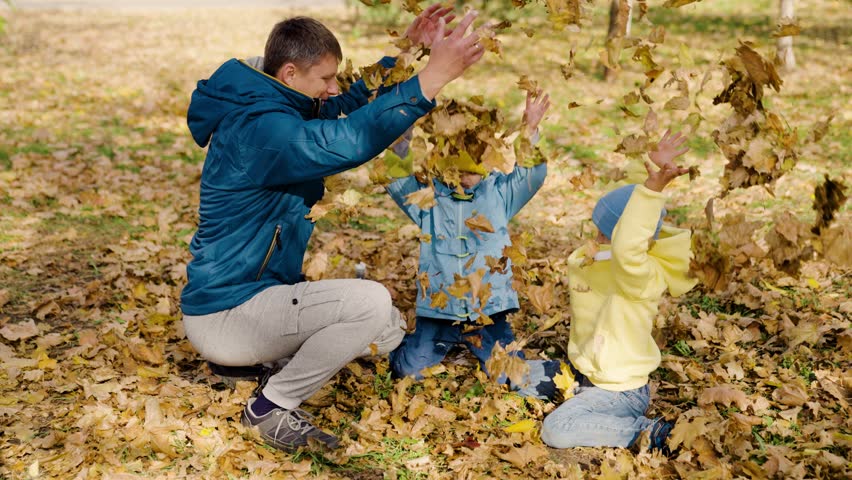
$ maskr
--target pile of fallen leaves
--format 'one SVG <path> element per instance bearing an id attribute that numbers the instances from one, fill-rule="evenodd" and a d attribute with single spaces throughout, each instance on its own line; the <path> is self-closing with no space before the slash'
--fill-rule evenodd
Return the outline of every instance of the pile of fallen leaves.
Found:
<path id="1" fill-rule="evenodd" d="M 673 41 L 662 25 L 649 26 L 645 38 L 623 39 L 632 60 L 622 67 L 626 80 L 600 94 L 590 66 L 618 55 L 584 51 L 574 37 L 557 45 L 563 56 L 546 64 L 556 75 L 546 80 L 533 55 L 519 55 L 519 46 L 533 42 L 544 52 L 552 39 L 538 33 L 551 26 L 574 35 L 603 36 L 581 1 L 546 1 L 547 26 L 529 23 L 491 28 L 489 68 L 471 74 L 476 84 L 443 103 L 415 129 L 415 160 L 421 173 L 440 155 L 465 153 L 489 159 L 498 171 L 515 161 L 510 124 L 519 111 L 488 94 L 477 100 L 483 88 L 517 89 L 518 73 L 494 74 L 493 66 L 524 61 L 521 88 L 541 87 L 570 101 L 555 105 L 543 142 L 550 159 L 548 183 L 512 225 L 512 246 L 502 253 L 511 259 L 522 308 L 511 320 L 526 357 L 564 358 L 570 323 L 566 254 L 589 240 L 588 215 L 598 195 L 634 173 L 663 126 L 681 122 L 694 134 L 713 139 L 723 153 L 692 156 L 703 175 L 673 187 L 669 221 L 694 229 L 694 271 L 703 285 L 682 298 L 665 300 L 657 320 L 656 339 L 665 356 L 651 383 L 655 389 L 650 414 L 678 422 L 672 433 L 675 456 L 620 449 L 547 449 L 536 436 L 542 418 L 557 405 L 518 397 L 485 377 L 469 354 L 454 352 L 422 381 L 390 380 L 386 358 L 366 358 L 351 363 L 306 403 L 321 426 L 341 436 L 343 448 L 335 452 L 286 454 L 264 447 L 237 419 L 254 385 L 245 381 L 232 391 L 211 374 L 182 333 L 178 300 L 196 217 L 202 154 L 186 132 L 184 114 L 193 83 L 241 48 L 255 56 L 266 35 L 242 27 L 270 24 L 268 11 L 201 12 L 190 27 L 183 13 L 97 15 L 22 11 L 11 16 L 0 57 L 0 88 L 15 95 L 0 96 L 0 443 L 0 476 L 11 478 L 475 478 L 845 478 L 852 467 L 850 290 L 848 152 L 825 111 L 807 106 L 814 128 L 800 140 L 798 130 L 769 109 L 762 88 L 782 84 L 753 46 L 726 44 L 737 54 L 724 62 L 699 60 L 699 53 Z M 305 265 L 306 274 L 315 279 L 353 277 L 355 263 L 367 264 L 367 277 L 384 283 L 407 318 L 413 318 L 419 230 L 401 215 L 375 182 L 381 162 L 331 178 Z M 358 72 L 373 85 L 412 74 L 417 52 L 389 72 L 368 68 Z M 602 136 L 599 159 L 577 158 L 577 151 L 562 147 Z M 376 33 L 364 37 L 363 65 L 378 55 L 375 46 L 386 38 Z M 494 369 L 516 374 L 511 355 L 496 351 Z M 723 103 L 713 108 L 703 91 L 717 85 Z M 820 80 L 841 92 L 848 87 L 824 74 Z M 750 185 L 771 186 L 779 203 L 773 205 L 765 190 Z M 207 38 L 203 54 L 192 47 Z M 335 32 L 349 28 L 330 19 Z M 782 110 L 791 123 L 797 112 Z M 565 120 L 579 111 L 583 121 Z M 669 7 L 693 3 L 669 0 Z M 785 76 L 785 90 L 797 87 Z"/>

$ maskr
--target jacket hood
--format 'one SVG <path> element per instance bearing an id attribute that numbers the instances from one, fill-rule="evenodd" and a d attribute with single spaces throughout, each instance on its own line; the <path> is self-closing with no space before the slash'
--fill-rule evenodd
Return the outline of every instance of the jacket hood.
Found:
<path id="1" fill-rule="evenodd" d="M 276 79 L 267 75 L 236 59 L 231 59 L 221 66 L 209 79 L 199 81 L 191 99 L 187 114 L 187 123 L 194 140 L 199 146 L 204 147 L 209 143 L 211 136 L 221 122 L 227 115 L 240 111 L 259 113 L 278 110 L 293 109 L 303 115 L 309 117 L 314 109 L 314 100 L 298 91 L 291 89 Z"/>
<path id="2" fill-rule="evenodd" d="M 670 294 L 676 297 L 685 293 L 696 285 L 697 280 L 689 277 L 689 266 L 692 255 L 689 230 L 663 225 L 659 238 L 647 253 L 657 261 Z"/>
<path id="3" fill-rule="evenodd" d="M 682 295 L 692 289 L 697 283 L 697 279 L 690 277 L 689 273 L 690 261 L 692 257 L 690 231 L 663 224 L 659 237 L 648 251 L 648 255 L 660 268 L 658 269 L 670 294 L 675 297 Z M 569 255 L 569 261 L 579 267 L 585 264 L 587 255 L 586 246 L 581 246 Z M 601 252 L 611 252 L 611 245 L 601 245 Z M 605 254 L 605 258 L 599 258 L 595 260 L 610 260 L 610 256 Z"/>

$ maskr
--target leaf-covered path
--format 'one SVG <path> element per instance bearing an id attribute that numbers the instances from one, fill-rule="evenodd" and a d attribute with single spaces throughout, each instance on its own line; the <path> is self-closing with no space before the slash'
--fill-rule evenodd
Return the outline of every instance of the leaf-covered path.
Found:
<path id="1" fill-rule="evenodd" d="M 228 58 L 259 55 L 273 21 L 295 12 L 279 9 L 84 12 L 19 10 L 9 14 L 0 49 L 0 478 L 477 478 L 844 478 L 852 474 L 850 286 L 850 208 L 843 204 L 831 226 L 815 237 L 814 189 L 826 175 L 849 186 L 852 151 L 848 28 L 852 17 L 840 2 L 803 0 L 799 9 L 804 33 L 795 39 L 800 70 L 783 74 L 781 92 L 766 90 L 765 104 L 797 132 L 798 164 L 767 188 L 736 189 L 719 199 L 725 157 L 711 137 L 732 111 L 711 101 L 729 84 L 718 61 L 733 56 L 742 39 L 754 41 L 756 52 L 771 58 L 774 3 L 718 0 L 670 10 L 653 5 L 647 18 L 668 30 L 653 59 L 687 83 L 688 110 L 663 108 L 684 91 L 667 73 L 648 89 L 660 127 L 697 121 L 688 160 L 702 174 L 691 182 L 684 179 L 672 191 L 667 222 L 695 229 L 696 272 L 706 283 L 682 298 L 665 300 L 656 322 L 663 363 L 653 377 L 652 415 L 677 420 L 675 458 L 618 449 L 549 450 L 536 438 L 541 419 L 555 405 L 522 399 L 489 382 L 465 353 L 455 354 L 423 382 L 390 381 L 384 357 L 352 362 L 307 404 L 322 426 L 342 436 L 343 448 L 331 455 L 285 454 L 261 446 L 236 419 L 254 385 L 242 382 L 234 391 L 217 382 L 182 335 L 178 299 L 197 213 L 198 187 L 204 152 L 192 143 L 185 126 L 185 112 L 193 86 Z M 511 224 L 524 263 L 520 285 L 523 309 L 512 318 L 518 336 L 527 340 L 527 356 L 563 358 L 570 324 L 565 257 L 590 234 L 589 213 L 616 170 L 630 167 L 627 159 L 613 150 L 630 134 L 640 139 L 650 108 L 628 97 L 646 78 L 647 65 L 622 54 L 623 71 L 614 84 L 602 82 L 598 69 L 607 18 L 602 4 L 590 11 L 591 23 L 577 33 L 548 35 L 542 7 L 516 19 L 514 28 L 501 35 L 503 59 L 491 54 L 467 77 L 447 88 L 446 97 L 480 95 L 516 123 L 525 95 L 516 85 L 525 74 L 548 90 L 555 104 L 543 127 L 544 147 L 551 160 L 546 186 Z M 331 212 L 319 221 L 305 265 L 316 278 L 352 277 L 359 260 L 369 265 L 368 276 L 386 285 L 405 314 L 413 313 L 418 232 L 372 182 L 370 165 L 328 181 Z M 392 15 L 366 12 L 354 23 L 341 8 L 323 15 L 356 66 L 368 64 L 390 49 L 382 22 Z M 752 150 L 749 157 L 771 162 L 780 151 Z M 649 38 L 652 26 L 639 22 L 633 35 Z M 704 208 L 713 197 L 711 226 Z M 573 65 L 567 66 L 569 49 L 577 50 Z M 834 116 L 824 133 L 819 124 Z"/>

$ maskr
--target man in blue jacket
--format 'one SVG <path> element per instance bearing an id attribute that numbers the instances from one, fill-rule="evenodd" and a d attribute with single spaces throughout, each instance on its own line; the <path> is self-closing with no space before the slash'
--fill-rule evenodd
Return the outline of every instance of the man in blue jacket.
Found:
<path id="1" fill-rule="evenodd" d="M 435 4 L 417 17 L 405 34 L 414 42 L 432 48 L 428 63 L 417 76 L 381 91 L 376 99 L 368 103 L 371 93 L 361 81 L 353 84 L 347 93 L 339 95 L 336 73 L 343 54 L 334 35 L 318 21 L 302 16 L 277 23 L 267 41 L 262 72 L 235 58 L 223 64 L 209 79 L 198 82 L 188 112 L 188 126 L 197 144 L 209 146 L 201 177 L 199 227 L 189 246 L 193 257 L 187 268 L 188 283 L 180 296 L 187 338 L 204 359 L 223 366 L 245 366 L 291 358 L 281 370 L 270 377 L 256 398 L 250 399 L 242 415 L 243 424 L 258 428 L 261 437 L 272 446 L 287 451 L 306 445 L 310 437 L 334 449 L 339 440 L 311 425 L 308 414 L 297 408 L 352 359 L 375 352 L 387 353 L 398 345 L 404 333 L 399 313 L 391 304 L 389 292 L 379 283 L 357 279 L 302 282 L 301 263 L 314 225 L 304 217 L 323 195 L 323 178 L 363 164 L 388 147 L 397 137 L 434 106 L 434 96 L 445 86 L 481 58 L 483 51 L 475 33 L 465 36 L 477 13 L 471 12 L 448 34 L 444 23 L 452 19 L 451 10 Z M 389 67 L 394 60 L 386 57 L 380 63 Z"/>

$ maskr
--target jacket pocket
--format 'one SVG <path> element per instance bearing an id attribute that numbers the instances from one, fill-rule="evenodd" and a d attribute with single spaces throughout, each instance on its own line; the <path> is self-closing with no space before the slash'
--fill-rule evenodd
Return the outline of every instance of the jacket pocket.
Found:
<path id="1" fill-rule="evenodd" d="M 266 252 L 265 256 L 256 276 L 254 281 L 259 281 L 261 278 L 276 248 L 281 249 L 280 235 L 282 230 L 281 225 L 276 225 L 273 235 Z"/>

